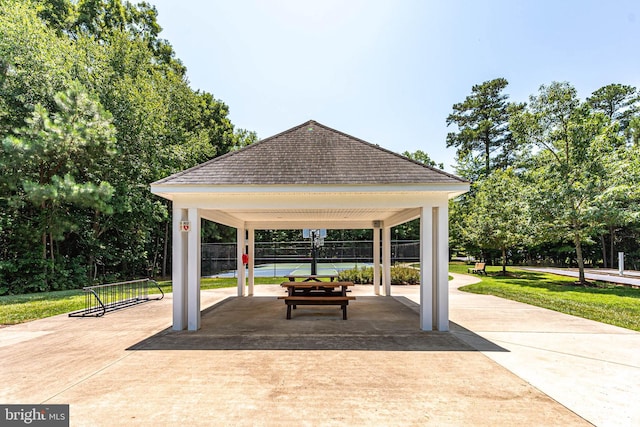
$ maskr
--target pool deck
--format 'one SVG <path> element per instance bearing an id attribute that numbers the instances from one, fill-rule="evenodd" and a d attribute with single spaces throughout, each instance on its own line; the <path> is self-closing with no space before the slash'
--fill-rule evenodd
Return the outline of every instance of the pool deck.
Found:
<path id="1" fill-rule="evenodd" d="M 425 332 L 418 330 L 419 286 L 393 286 L 393 297 L 372 296 L 372 286 L 354 286 L 355 301 L 349 305 L 349 320 L 343 321 L 336 307 L 299 307 L 292 320 L 285 320 L 285 305 L 275 298 L 284 291 L 278 286 L 259 285 L 254 297 L 235 298 L 236 288 L 202 291 L 202 328 L 196 332 L 171 330 L 172 297 L 107 314 L 104 318 L 72 318 L 62 315 L 0 329 L 0 404 L 70 404 L 71 426 L 130 425 L 422 425 L 590 425 L 607 426 L 640 425 L 640 405 L 636 405 L 640 387 L 640 333 L 495 297 L 461 292 L 457 288 L 476 279 L 465 275 L 455 275 L 450 287 L 451 332 Z"/>

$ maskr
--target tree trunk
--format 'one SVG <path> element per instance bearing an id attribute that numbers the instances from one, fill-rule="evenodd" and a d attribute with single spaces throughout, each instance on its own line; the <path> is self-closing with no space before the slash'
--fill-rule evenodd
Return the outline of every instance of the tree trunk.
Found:
<path id="1" fill-rule="evenodd" d="M 615 228 L 611 225 L 609 230 L 610 238 L 610 268 L 614 268 L 614 252 L 615 232 Z"/>
<path id="2" fill-rule="evenodd" d="M 93 254 L 89 254 L 89 258 L 87 264 L 88 268 L 87 269 L 87 277 L 89 284 L 93 284 L 92 283 L 94 279 L 94 274 L 96 270 L 95 262 L 95 258 Z"/>
<path id="3" fill-rule="evenodd" d="M 608 268 L 607 266 L 608 264 L 606 247 L 606 243 L 604 234 L 601 234 L 600 236 L 602 253 L 603 261 L 603 268 Z"/>
<path id="4" fill-rule="evenodd" d="M 584 263 L 581 244 L 581 240 L 579 234 L 576 232 L 574 239 L 576 251 L 576 260 L 578 265 L 579 273 L 579 283 L 584 284 L 586 283 L 584 268 Z"/>
<path id="5" fill-rule="evenodd" d="M 506 249 L 504 246 L 502 249 L 502 274 L 505 275 L 506 275 L 506 260 L 507 262 L 506 253 Z"/>
<path id="6" fill-rule="evenodd" d="M 50 252 L 50 256 L 52 263 L 55 261 L 55 255 L 54 240 L 52 234 L 53 233 L 49 233 L 49 238 Z"/>
<path id="7" fill-rule="evenodd" d="M 48 277 L 47 256 L 47 233 L 43 231 L 42 236 L 42 251 L 43 269 L 44 275 L 43 273 L 45 287 L 48 289 Z"/>
<path id="8" fill-rule="evenodd" d="M 489 176 L 490 174 L 490 154 L 491 142 L 489 138 L 485 141 L 485 176 Z"/>
<path id="9" fill-rule="evenodd" d="M 42 235 L 42 256 L 43 260 L 46 260 L 47 258 L 47 236 L 46 232 L 43 232 Z"/>
<path id="10" fill-rule="evenodd" d="M 55 283 L 55 280 L 53 280 L 55 272 L 56 272 L 55 267 L 56 269 L 55 262 L 55 254 L 54 241 L 52 233 L 49 233 L 50 256 L 51 264 L 51 271 L 52 283 Z"/>

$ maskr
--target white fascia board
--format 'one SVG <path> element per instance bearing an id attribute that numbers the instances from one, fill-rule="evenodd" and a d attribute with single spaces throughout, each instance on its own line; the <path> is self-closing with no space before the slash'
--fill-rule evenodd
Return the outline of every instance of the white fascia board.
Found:
<path id="1" fill-rule="evenodd" d="M 441 192 L 395 192 L 347 193 L 308 193 L 242 193 L 238 194 L 206 193 L 197 194 L 193 193 L 174 194 L 171 200 L 176 204 L 186 207 L 197 207 L 203 209 L 216 209 L 220 210 L 233 209 L 344 209 L 366 208 L 371 209 L 403 209 L 420 207 L 430 203 L 440 204 L 448 199 L 448 194 Z"/>
<path id="2" fill-rule="evenodd" d="M 151 185 L 151 192 L 166 198 L 172 199 L 171 195 L 184 194 L 200 194 L 204 193 L 213 194 L 271 193 L 370 193 L 389 192 L 393 193 L 404 192 L 444 192 L 459 195 L 470 190 L 470 183 L 460 182 L 462 183 L 403 184 L 369 185 L 248 185 L 227 185 L 223 186 L 211 185 L 195 185 L 165 184 Z"/>

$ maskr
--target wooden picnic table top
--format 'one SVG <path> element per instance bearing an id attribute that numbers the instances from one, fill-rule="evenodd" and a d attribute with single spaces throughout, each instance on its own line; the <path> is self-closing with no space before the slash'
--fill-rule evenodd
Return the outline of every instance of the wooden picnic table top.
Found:
<path id="1" fill-rule="evenodd" d="M 309 281 L 313 280 L 316 281 L 319 279 L 324 278 L 328 278 L 332 281 L 339 276 L 337 275 L 339 274 L 319 274 L 314 275 L 285 275 L 284 277 L 288 278 L 292 283 L 296 279 L 304 279 L 304 281 Z"/>
<path id="2" fill-rule="evenodd" d="M 300 282 L 290 281 L 281 283 L 281 287 L 301 289 L 322 288 L 332 288 L 353 286 L 353 282 Z"/>

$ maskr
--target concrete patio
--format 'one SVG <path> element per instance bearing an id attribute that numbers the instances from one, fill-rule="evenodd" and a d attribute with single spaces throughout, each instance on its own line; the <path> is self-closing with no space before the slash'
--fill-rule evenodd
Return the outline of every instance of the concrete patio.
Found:
<path id="1" fill-rule="evenodd" d="M 371 296 L 371 286 L 356 286 L 353 293 L 357 298 L 349 307 L 349 320 L 343 321 L 337 307 L 298 307 L 290 321 L 285 319 L 285 305 L 274 297 L 284 292 L 277 286 L 255 286 L 255 297 L 235 298 L 236 288 L 202 291 L 202 328 L 198 331 L 171 331 L 172 297 L 109 314 L 102 318 L 69 318 L 64 315 L 0 329 L 0 403 L 70 403 L 71 425 L 381 425 L 638 425 L 640 413 L 635 401 L 640 389 L 640 333 L 492 297 L 459 292 L 457 287 L 475 278 L 457 274 L 451 286 L 451 332 L 428 332 L 419 330 L 419 286 L 393 286 L 393 297 Z"/>

